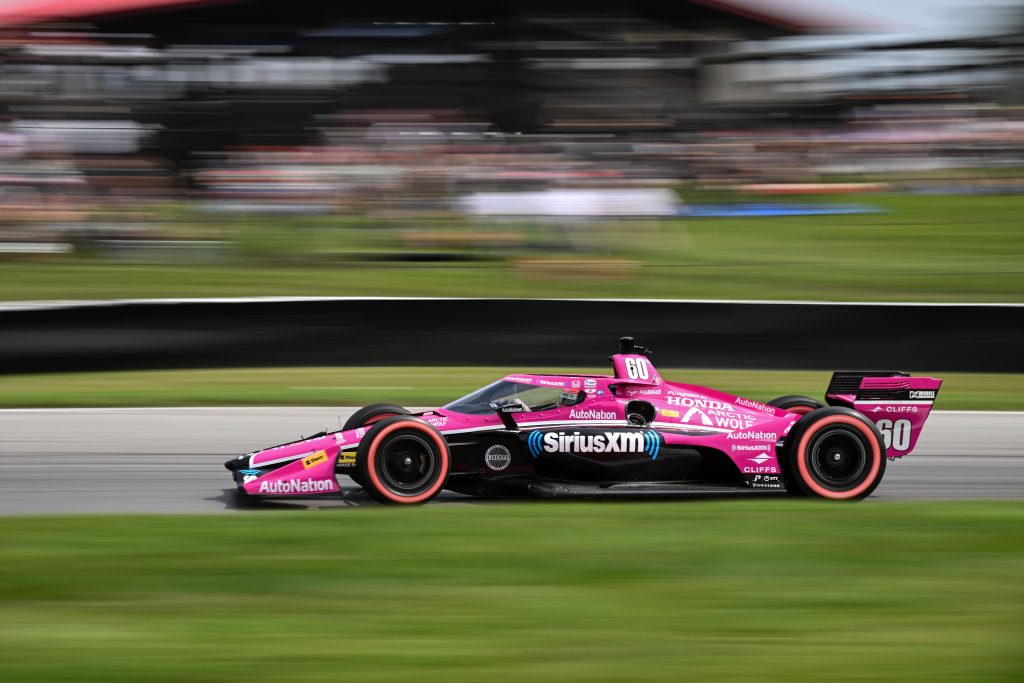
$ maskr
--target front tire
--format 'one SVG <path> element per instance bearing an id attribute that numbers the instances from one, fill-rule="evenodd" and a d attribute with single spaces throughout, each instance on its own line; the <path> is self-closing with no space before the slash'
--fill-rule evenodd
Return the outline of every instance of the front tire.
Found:
<path id="1" fill-rule="evenodd" d="M 393 404 L 379 403 L 366 406 L 353 413 L 344 424 L 343 431 L 369 426 L 389 417 L 405 415 L 411 415 L 410 411 L 400 406 Z M 348 468 L 349 470 L 346 474 L 357 484 L 365 489 L 366 486 L 356 468 Z"/>
<path id="2" fill-rule="evenodd" d="M 875 425 L 863 415 L 849 408 L 832 407 L 815 410 L 800 419 L 787 437 L 783 463 L 786 484 L 797 494 L 833 500 L 859 500 L 869 496 L 877 487 L 884 476 L 886 460 L 882 437 Z"/>
<path id="3" fill-rule="evenodd" d="M 406 416 L 384 418 L 372 426 L 363 438 L 357 452 L 357 472 L 365 490 L 374 498 L 383 504 L 402 505 L 422 504 L 434 498 L 444 487 L 450 468 L 450 452 L 445 438 L 433 427 L 420 419 Z"/>

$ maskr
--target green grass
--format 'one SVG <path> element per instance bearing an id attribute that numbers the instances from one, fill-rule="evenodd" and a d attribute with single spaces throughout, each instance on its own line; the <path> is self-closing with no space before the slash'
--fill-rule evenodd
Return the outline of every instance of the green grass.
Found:
<path id="1" fill-rule="evenodd" d="M 853 506 L 776 501 L 722 503 L 473 505 L 413 509 L 337 509 L 312 513 L 256 513 L 206 517 L 68 517 L 0 518 L 0 680 L 110 683 L 380 681 L 510 682 L 804 681 L 1019 681 L 1024 662 L 1020 644 L 1024 635 L 1024 505 L 1017 503 L 869 503 Z"/>
<path id="2" fill-rule="evenodd" d="M 358 405 L 386 401 L 412 406 L 431 406 L 443 404 L 503 376 L 524 368 L 421 368 L 325 367 L 69 373 L 0 376 L 0 407 L 149 406 L 228 405 Z M 786 394 L 803 394 L 821 398 L 832 373 L 812 371 L 778 371 L 661 369 L 666 379 L 702 385 L 764 401 Z M 945 380 L 936 406 L 942 409 L 1024 410 L 1024 375 L 996 374 L 935 373 Z M 606 372 L 605 368 L 533 368 L 538 372 Z"/>
<path id="3" fill-rule="evenodd" d="M 855 198 L 887 209 L 884 213 L 854 216 L 676 220 L 618 226 L 577 227 L 589 243 L 603 245 L 598 255 L 633 260 L 636 268 L 612 276 L 568 270 L 558 273 L 522 270 L 513 259 L 452 265 L 344 262 L 345 232 L 356 228 L 341 226 L 333 237 L 323 225 L 315 231 L 295 230 L 293 240 L 273 249 L 280 258 L 268 265 L 242 261 L 216 265 L 117 264 L 70 257 L 0 263 L 0 300 L 283 295 L 412 295 L 534 297 L 538 296 L 953 301 L 1024 301 L 1024 196 L 918 196 L 880 195 Z M 359 227 L 358 232 L 377 254 L 401 249 L 395 231 Z M 332 245 L 317 256 L 293 260 L 307 239 Z M 574 256 L 551 246 L 537 252 L 517 255 L 591 259 L 595 254 Z M 287 230 L 276 228 L 274 245 L 290 235 Z"/>

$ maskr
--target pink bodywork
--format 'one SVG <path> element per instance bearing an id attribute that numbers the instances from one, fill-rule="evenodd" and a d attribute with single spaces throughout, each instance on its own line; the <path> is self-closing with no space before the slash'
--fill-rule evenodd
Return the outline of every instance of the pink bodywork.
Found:
<path id="1" fill-rule="evenodd" d="M 719 450 L 731 459 L 752 488 L 783 489 L 776 447 L 802 416 L 763 403 L 703 387 L 663 380 L 645 356 L 634 354 L 612 355 L 614 376 L 513 374 L 505 377 L 506 381 L 585 392 L 586 397 L 581 403 L 538 412 L 515 413 L 515 420 L 520 429 L 590 427 L 626 427 L 626 408 L 630 401 L 646 401 L 655 408 L 655 419 L 649 427 L 659 432 L 667 446 L 675 445 Z M 354 463 L 354 454 L 369 427 L 337 432 L 248 454 L 247 468 L 256 469 L 285 462 L 291 463 L 243 482 L 244 492 L 254 495 L 305 495 L 340 491 L 335 474 L 336 460 L 342 452 Z M 831 396 L 832 402 L 856 408 L 875 422 L 886 437 L 889 457 L 903 456 L 912 449 L 931 406 L 931 401 L 857 401 L 855 396 Z M 468 415 L 440 408 L 417 415 L 446 435 L 506 428 L 497 414 Z M 902 388 L 936 392 L 942 381 L 930 378 L 868 377 L 862 380 L 862 388 Z M 896 420 L 905 420 L 898 435 L 894 427 Z"/>
<path id="2" fill-rule="evenodd" d="M 897 400 L 889 399 L 860 399 L 855 395 L 828 395 L 833 401 L 847 405 L 861 412 L 876 424 L 883 436 L 887 450 L 886 455 L 890 458 L 899 458 L 911 452 L 916 444 L 924 424 L 932 408 L 933 402 L 941 385 L 941 380 L 929 377 L 866 377 L 862 379 L 860 388 L 863 393 L 875 390 L 908 390 L 910 398 Z"/>

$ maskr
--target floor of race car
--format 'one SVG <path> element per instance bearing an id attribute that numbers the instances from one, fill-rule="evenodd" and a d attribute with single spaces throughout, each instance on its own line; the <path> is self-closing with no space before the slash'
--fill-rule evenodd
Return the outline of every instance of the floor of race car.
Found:
<path id="1" fill-rule="evenodd" d="M 0 410 L 0 514 L 93 513 L 189 513 L 293 507 L 334 508 L 376 504 L 351 481 L 342 476 L 343 495 L 258 501 L 238 496 L 222 464 L 228 457 L 258 447 L 279 443 L 343 422 L 353 409 L 297 408 L 128 409 Z M 899 462 L 890 462 L 883 482 L 872 499 L 1024 498 L 1024 417 L 1023 413 L 938 412 L 931 416 L 914 454 Z M 489 504 L 494 502 L 445 492 L 433 504 Z M 754 492 L 705 491 L 679 494 L 679 498 L 718 496 L 750 498 Z"/>

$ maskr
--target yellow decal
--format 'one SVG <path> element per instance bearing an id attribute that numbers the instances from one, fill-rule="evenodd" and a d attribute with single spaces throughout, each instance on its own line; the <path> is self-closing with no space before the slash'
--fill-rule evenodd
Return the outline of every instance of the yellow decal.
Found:
<path id="1" fill-rule="evenodd" d="M 305 470 L 327 461 L 328 457 L 325 451 L 321 450 L 303 459 L 303 463 Z"/>
<path id="2" fill-rule="evenodd" d="M 341 452 L 338 457 L 337 462 L 342 464 L 346 464 L 350 463 L 354 464 L 356 461 L 356 451 L 350 451 L 348 452 Z"/>
<path id="3" fill-rule="evenodd" d="M 679 412 L 675 410 L 668 409 L 664 409 L 660 411 L 663 416 L 668 417 L 679 418 Z"/>

